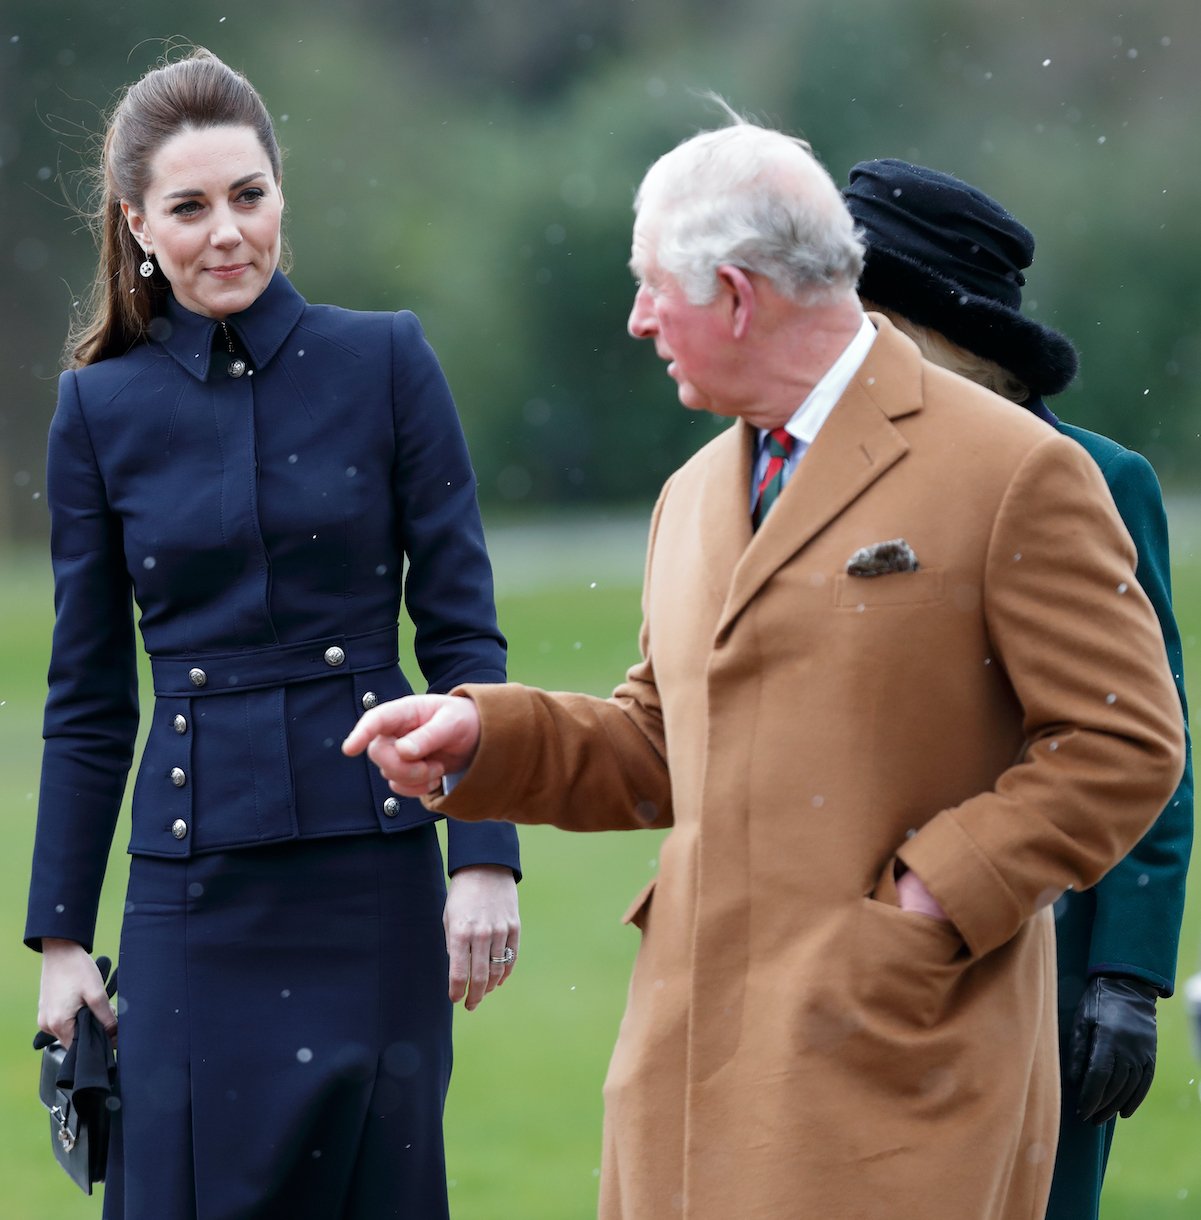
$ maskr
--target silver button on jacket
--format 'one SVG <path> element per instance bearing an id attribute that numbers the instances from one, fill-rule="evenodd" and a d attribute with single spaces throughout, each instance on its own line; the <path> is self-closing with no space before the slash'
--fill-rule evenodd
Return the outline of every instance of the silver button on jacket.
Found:
<path id="1" fill-rule="evenodd" d="M 207 676 L 204 670 L 199 668 L 193 668 L 189 671 L 188 678 L 195 687 L 200 688 L 205 686 L 207 682 Z"/>
<path id="2" fill-rule="evenodd" d="M 181 714 L 176 714 L 173 720 L 173 727 L 178 734 L 184 734 L 187 730 L 187 719 Z"/>
<path id="3" fill-rule="evenodd" d="M 401 812 L 401 803 L 399 799 L 395 797 L 388 797 L 383 804 L 383 811 L 387 817 L 395 817 Z"/>
<path id="4" fill-rule="evenodd" d="M 174 838 L 178 840 L 185 838 L 188 832 L 188 827 L 186 822 L 182 819 L 177 819 L 172 823 L 171 832 Z"/>
<path id="5" fill-rule="evenodd" d="M 378 705 L 379 699 L 375 692 L 371 691 L 366 691 L 362 697 L 361 703 L 364 709 L 369 710 Z"/>
<path id="6" fill-rule="evenodd" d="M 345 660 L 345 653 L 343 649 L 337 646 L 331 646 L 325 651 L 324 656 L 326 663 L 332 667 L 336 667 L 342 665 Z"/>
<path id="7" fill-rule="evenodd" d="M 174 767 L 170 773 L 170 778 L 173 784 L 177 787 L 183 787 L 186 782 L 186 774 L 180 767 Z"/>

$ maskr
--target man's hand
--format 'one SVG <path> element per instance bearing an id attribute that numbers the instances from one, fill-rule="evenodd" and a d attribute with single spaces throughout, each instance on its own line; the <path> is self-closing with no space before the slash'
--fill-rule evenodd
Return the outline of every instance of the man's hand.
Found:
<path id="1" fill-rule="evenodd" d="M 1101 1126 L 1117 1113 L 1129 1118 L 1145 1098 L 1153 1079 L 1157 1049 L 1156 1002 L 1159 993 L 1152 985 L 1132 978 L 1098 975 L 1090 979 L 1078 1006 L 1069 1044 L 1069 1078 L 1079 1091 L 1079 1118 Z"/>
<path id="2" fill-rule="evenodd" d="M 921 880 L 913 871 L 907 869 L 896 879 L 896 887 L 898 903 L 902 910 L 918 913 L 943 922 L 949 922 L 946 913 Z"/>
<path id="3" fill-rule="evenodd" d="M 343 753 L 353 756 L 365 751 L 395 792 L 402 795 L 419 797 L 434 792 L 445 774 L 466 769 L 474 757 L 480 736 L 479 714 L 470 698 L 441 695 L 407 696 L 381 704 L 365 713 L 342 744 Z"/>

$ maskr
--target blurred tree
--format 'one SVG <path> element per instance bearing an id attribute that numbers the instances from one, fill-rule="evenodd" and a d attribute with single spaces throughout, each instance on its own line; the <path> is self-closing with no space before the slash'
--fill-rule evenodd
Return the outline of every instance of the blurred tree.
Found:
<path id="1" fill-rule="evenodd" d="M 1 360 L 8 378 L 0 407 L 0 538 L 44 531 L 41 466 L 63 335 L 71 304 L 86 289 L 94 258 L 89 238 L 69 206 L 115 90 L 154 63 L 175 36 L 206 45 L 246 71 L 264 93 L 286 148 L 285 188 L 296 285 L 309 297 L 359 308 L 417 310 L 446 367 L 469 433 L 484 500 L 495 508 L 651 498 L 666 473 L 721 425 L 681 410 L 653 352 L 623 334 L 632 289 L 626 269 L 633 189 L 648 164 L 676 141 L 722 119 L 695 91 L 713 88 L 750 114 L 807 136 L 839 182 L 856 159 L 903 155 L 959 174 L 997 196 L 1038 235 L 1025 307 L 1072 336 L 1083 354 L 1080 382 L 1056 405 L 1067 416 L 1148 452 L 1169 484 L 1193 480 L 1201 441 L 1201 315 L 1192 216 L 1201 170 L 1187 154 L 1201 110 L 1194 62 L 1201 12 L 1191 0 L 1079 0 L 1049 8 L 1036 0 L 848 0 L 840 5 L 753 0 L 734 7 L 715 0 L 413 0 L 347 0 L 336 12 L 265 0 L 250 8 L 165 14 L 149 0 L 101 4 L 93 0 L 7 0 L 0 40 Z"/>

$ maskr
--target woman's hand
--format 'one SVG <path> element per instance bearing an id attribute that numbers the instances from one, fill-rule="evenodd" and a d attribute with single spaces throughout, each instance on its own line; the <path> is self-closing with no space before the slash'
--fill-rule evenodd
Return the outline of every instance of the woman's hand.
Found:
<path id="1" fill-rule="evenodd" d="M 501 985 L 513 970 L 519 946 L 520 932 L 516 881 L 510 868 L 498 865 L 476 865 L 458 869 L 450 880 L 443 920 L 450 963 L 449 994 L 453 1003 L 465 997 L 465 1009 L 474 1010 L 488 992 Z"/>
<path id="2" fill-rule="evenodd" d="M 117 1018 L 105 990 L 105 983 L 94 961 L 78 942 L 43 937 L 42 948 L 42 969 L 38 1011 L 38 1027 L 55 1036 L 65 1048 L 73 1041 L 78 1010 L 86 1005 L 115 1042 L 117 1031 Z"/>

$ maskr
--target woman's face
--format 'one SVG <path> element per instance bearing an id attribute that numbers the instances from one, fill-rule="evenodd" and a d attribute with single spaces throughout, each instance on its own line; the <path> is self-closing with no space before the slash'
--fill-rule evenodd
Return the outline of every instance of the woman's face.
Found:
<path id="1" fill-rule="evenodd" d="M 149 183 L 141 209 L 123 199 L 121 206 L 133 236 L 147 253 L 153 255 L 181 305 L 195 313 L 220 319 L 247 309 L 265 289 L 279 263 L 283 198 L 266 153 L 250 126 L 222 126 L 182 130 L 163 144 L 151 161 Z"/>

